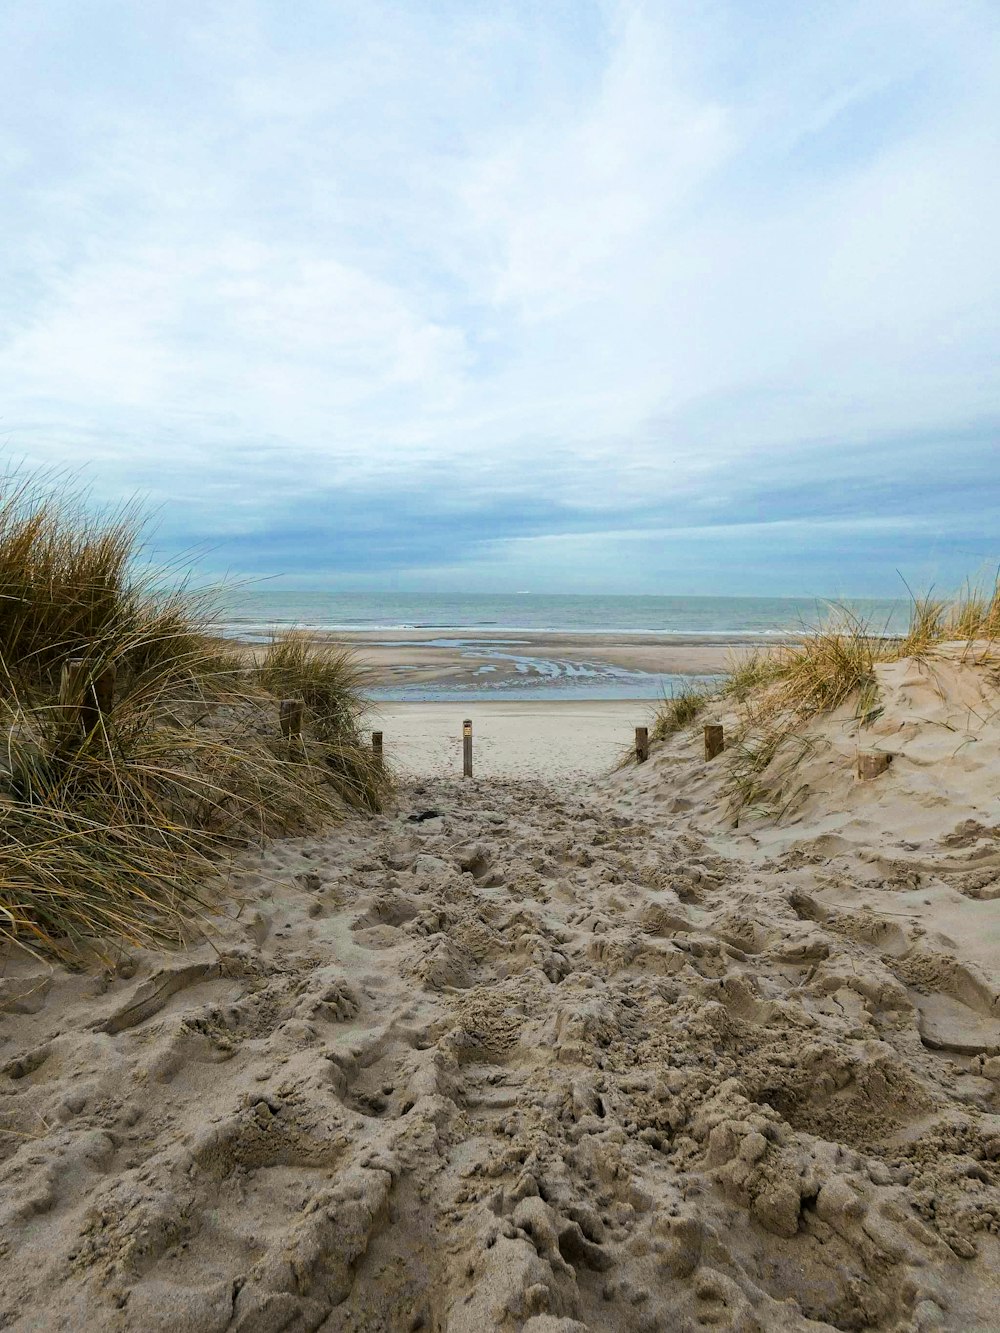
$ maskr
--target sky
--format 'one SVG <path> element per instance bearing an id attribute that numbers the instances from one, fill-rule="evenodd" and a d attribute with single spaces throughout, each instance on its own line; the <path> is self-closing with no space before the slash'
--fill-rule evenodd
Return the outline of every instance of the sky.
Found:
<path id="1" fill-rule="evenodd" d="M 197 553 L 203 573 L 274 577 L 299 588 L 708 594 L 900 595 L 900 580 L 941 588 L 992 576 L 1000 557 L 1000 8 L 993 0 L 409 0 L 142 0 L 8 0 L 0 11 L 0 446 L 8 467 L 72 472 L 101 504 L 135 496 L 153 513 L 152 552 L 165 560 Z"/>

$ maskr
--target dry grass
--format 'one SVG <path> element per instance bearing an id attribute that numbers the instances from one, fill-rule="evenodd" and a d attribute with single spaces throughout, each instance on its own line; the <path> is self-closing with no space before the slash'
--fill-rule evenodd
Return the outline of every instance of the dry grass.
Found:
<path id="1" fill-rule="evenodd" d="M 118 942 L 181 938 L 186 920 L 202 909 L 203 885 L 230 849 L 260 839 L 315 828 L 339 815 L 345 796 L 357 805 L 376 809 L 391 784 L 357 735 L 358 681 L 344 665 L 315 660 L 300 646 L 275 648 L 275 664 L 283 663 L 282 694 L 309 696 L 310 724 L 294 754 L 277 734 L 277 701 L 265 673 L 244 672 L 240 660 L 205 635 L 206 606 L 182 590 L 163 593 L 135 572 L 141 528 L 132 514 L 97 520 L 75 504 L 24 483 L 7 486 L 0 513 L 0 936 L 65 959 Z M 117 676 L 113 708 L 85 732 L 80 705 L 92 697 L 89 683 L 110 666 Z M 67 658 L 82 660 L 77 696 L 60 701 L 58 681 Z"/>
<path id="2" fill-rule="evenodd" d="M 775 680 L 781 671 L 780 661 L 771 650 L 753 649 L 732 656 L 721 689 L 723 697 L 741 703 Z"/>
<path id="3" fill-rule="evenodd" d="M 845 608 L 835 608 L 828 623 L 804 634 L 798 643 L 745 654 L 734 660 L 715 700 L 736 709 L 739 720 L 727 744 L 725 789 L 735 814 L 749 807 L 780 817 L 794 802 L 793 770 L 812 744 L 801 728 L 813 717 L 847 706 L 861 726 L 870 725 L 880 714 L 876 666 L 927 653 L 938 644 L 950 641 L 993 644 L 1000 638 L 1000 578 L 989 592 L 967 587 L 957 599 L 913 598 L 908 632 L 899 637 L 888 636 L 881 627 L 868 625 Z M 689 697 L 667 700 L 657 716 L 652 735 L 660 740 L 691 724 L 711 700 L 691 690 Z"/>
<path id="4" fill-rule="evenodd" d="M 710 692 L 690 686 L 686 686 L 672 696 L 665 699 L 658 709 L 650 735 L 652 740 L 659 741 L 685 729 L 701 714 L 711 697 Z"/>
<path id="5" fill-rule="evenodd" d="M 166 672 L 187 672 L 187 665 L 196 661 L 206 648 L 196 599 L 181 590 L 156 591 L 150 580 L 136 576 L 135 568 L 141 551 L 139 517 L 129 510 L 101 519 L 73 499 L 48 493 L 36 482 L 7 480 L 0 489 L 0 653 L 8 686 L 14 682 L 22 695 L 37 691 L 44 695 L 55 692 L 64 660 L 106 651 L 123 671 L 160 677 Z"/>
<path id="6" fill-rule="evenodd" d="M 317 735 L 335 737 L 356 728 L 362 704 L 361 692 L 365 682 L 364 670 L 350 651 L 313 644 L 307 634 L 297 631 L 290 631 L 273 637 L 256 669 L 257 681 L 272 695 L 279 698 L 301 698 Z"/>
<path id="7" fill-rule="evenodd" d="M 345 800 L 357 808 L 379 810 L 386 796 L 389 778 L 381 762 L 359 741 L 358 724 L 364 705 L 363 690 L 366 679 L 364 670 L 350 651 L 312 643 L 306 634 L 292 631 L 273 637 L 253 675 L 263 690 L 275 698 L 300 698 L 304 704 L 306 736 L 313 739 L 312 753 L 325 767 L 326 776 Z"/>
<path id="8" fill-rule="evenodd" d="M 727 760 L 726 791 L 735 814 L 750 807 L 778 819 L 794 805 L 793 775 L 796 765 L 812 747 L 812 739 L 801 729 L 813 717 L 848 706 L 853 720 L 864 727 L 875 721 L 881 713 L 876 668 L 880 664 L 921 656 L 946 641 L 994 643 L 1000 633 L 1000 579 L 988 594 L 969 588 L 953 600 L 913 597 L 908 632 L 896 639 L 862 621 L 843 608 L 836 611 L 828 624 L 804 636 L 800 643 L 772 650 L 764 659 L 750 664 L 741 676 L 731 677 L 723 693 L 742 703 L 741 718 Z"/>
<path id="9" fill-rule="evenodd" d="M 793 711 L 803 718 L 838 708 L 853 699 L 862 722 L 877 709 L 876 665 L 911 657 L 918 657 L 944 641 L 993 642 L 1000 634 L 1000 579 L 988 594 L 971 589 L 952 601 L 922 597 L 913 597 L 910 620 L 906 634 L 897 638 L 886 635 L 880 627 L 873 627 L 842 608 L 836 609 L 829 623 L 804 636 L 800 643 L 772 650 L 761 683 L 773 712 Z"/>

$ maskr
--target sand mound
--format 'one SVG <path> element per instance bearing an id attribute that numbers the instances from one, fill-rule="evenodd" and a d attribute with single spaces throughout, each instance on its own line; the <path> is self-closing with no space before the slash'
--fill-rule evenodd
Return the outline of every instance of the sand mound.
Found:
<path id="1" fill-rule="evenodd" d="M 812 793 L 771 847 L 760 828 L 731 831 L 718 814 L 717 772 L 698 759 L 688 739 L 595 791 L 554 790 L 533 782 L 436 783 L 403 789 L 399 814 L 342 826 L 326 838 L 283 842 L 237 868 L 237 904 L 212 941 L 171 956 L 135 953 L 103 972 L 51 970 L 9 959 L 2 984 L 0 1326 L 14 1329 L 235 1330 L 447 1330 L 449 1333 L 674 1333 L 675 1330 L 995 1330 L 1000 1265 L 1000 1007 L 989 947 L 984 942 L 1000 903 L 969 895 L 955 879 L 1000 850 L 971 755 L 955 755 L 953 788 L 901 754 L 883 781 L 908 784 L 904 803 L 945 792 L 917 846 L 891 849 L 917 883 L 888 868 L 877 784 Z M 935 693 L 897 668 L 883 721 L 897 708 L 926 708 Z M 949 912 L 975 912 L 978 950 L 950 928 Z M 889 829 L 910 828 L 908 811 L 885 816 Z"/>
<path id="2" fill-rule="evenodd" d="M 739 827 L 754 832 L 761 846 L 774 850 L 825 835 L 846 845 L 870 848 L 949 837 L 956 847 L 956 812 L 965 812 L 971 840 L 979 827 L 985 836 L 1000 819 L 1000 653 L 987 645 L 964 644 L 943 645 L 919 657 L 875 665 L 876 693 L 869 721 L 858 722 L 856 700 L 788 729 L 767 765 L 754 775 L 753 797 L 739 811 Z M 731 804 L 723 798 L 728 762 L 704 765 L 700 724 L 657 748 L 649 765 L 631 775 L 622 792 L 629 798 L 633 787 L 662 803 L 682 793 L 686 808 L 721 829 L 733 827 Z M 881 778 L 861 784 L 854 779 L 858 753 L 887 755 L 891 767 Z M 741 732 L 742 715 L 725 703 L 712 706 L 701 720 L 724 722 L 728 747 Z M 754 740 L 770 727 L 781 732 L 780 723 L 750 730 Z"/>

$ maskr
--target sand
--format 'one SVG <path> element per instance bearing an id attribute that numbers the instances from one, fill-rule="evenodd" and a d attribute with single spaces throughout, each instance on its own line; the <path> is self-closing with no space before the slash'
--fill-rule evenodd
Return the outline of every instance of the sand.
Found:
<path id="1" fill-rule="evenodd" d="M 414 779 L 462 774 L 462 723 L 467 716 L 473 723 L 473 764 L 476 777 L 528 777 L 551 781 L 603 776 L 634 743 L 635 726 L 651 725 L 656 707 L 648 701 L 622 702 L 541 701 L 537 702 L 403 703 L 382 703 L 366 718 L 366 726 L 382 730 L 385 757 L 401 774 Z"/>
<path id="2" fill-rule="evenodd" d="M 316 635 L 317 640 L 351 648 L 368 669 L 372 686 L 426 686 L 467 688 L 484 685 L 483 668 L 488 668 L 491 688 L 524 683 L 515 658 L 522 655 L 546 664 L 554 683 L 572 680 L 572 668 L 587 667 L 600 676 L 608 667 L 648 673 L 710 675 L 723 673 L 734 656 L 758 647 L 773 647 L 779 640 L 773 636 L 758 640 L 720 635 L 583 634 L 531 631 L 483 631 L 423 630 L 336 632 Z M 546 684 L 536 678 L 532 684 Z"/>
<path id="3" fill-rule="evenodd" d="M 3 970 L 0 1099 L 0 1327 L 22 1330 L 436 1330 L 440 1333 L 635 1333 L 996 1330 L 1000 1305 L 1000 804 L 1000 698 L 989 666 L 947 655 L 881 669 L 885 711 L 868 733 L 837 715 L 804 729 L 801 765 L 767 774 L 786 812 L 733 819 L 696 729 L 657 747 L 649 763 L 604 777 L 487 775 L 472 780 L 422 775 L 405 780 L 396 811 L 243 854 L 218 892 L 224 913 L 184 951 L 168 955 L 134 949 L 78 974 L 11 957 Z M 494 713 L 492 762 L 500 772 L 524 744 L 524 715 Z M 399 711 L 384 726 L 407 764 L 419 754 L 420 717 Z M 871 784 L 850 776 L 858 744 L 893 750 L 890 770 Z M 608 744 L 627 717 L 578 714 L 569 731 Z"/>

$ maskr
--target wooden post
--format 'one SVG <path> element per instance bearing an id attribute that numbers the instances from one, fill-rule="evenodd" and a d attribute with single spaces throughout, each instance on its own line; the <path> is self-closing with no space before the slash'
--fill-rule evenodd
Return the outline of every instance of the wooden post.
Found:
<path id="1" fill-rule="evenodd" d="M 99 726 L 102 716 L 110 715 L 113 705 L 116 670 L 114 664 L 108 663 L 97 666 L 90 672 L 88 660 L 83 657 L 66 660 L 62 668 L 59 693 L 59 702 L 64 712 L 64 717 L 70 727 L 78 725 L 85 735 L 89 735 Z"/>
<path id="2" fill-rule="evenodd" d="M 282 736 L 286 739 L 301 738 L 303 712 L 303 704 L 301 700 L 291 699 L 285 699 L 280 702 L 279 713 L 279 721 Z"/>
<path id="3" fill-rule="evenodd" d="M 372 731 L 372 749 L 375 760 L 380 764 L 383 762 L 383 735 L 382 731 Z"/>
<path id="4" fill-rule="evenodd" d="M 82 728 L 82 708 L 83 678 L 86 667 L 86 659 L 74 658 L 64 662 L 61 672 L 59 693 L 60 717 L 60 725 L 65 727 L 67 738 L 74 732 L 79 732 Z"/>
<path id="5" fill-rule="evenodd" d="M 92 678 L 91 685 L 97 709 L 101 715 L 106 716 L 112 711 L 116 678 L 116 666 L 112 663 L 106 663 Z"/>
<path id="6" fill-rule="evenodd" d="M 469 718 L 463 721 L 463 777 L 472 777 L 472 722 Z"/>
<path id="7" fill-rule="evenodd" d="M 637 763 L 645 762 L 649 756 L 648 728 L 644 726 L 635 728 L 635 751 Z"/>
<path id="8" fill-rule="evenodd" d="M 81 678 L 86 667 L 86 659 L 78 658 L 72 658 L 63 663 L 60 682 L 59 699 L 60 705 L 69 706 L 78 701 L 82 689 Z"/>
<path id="9" fill-rule="evenodd" d="M 880 752 L 863 752 L 859 751 L 857 755 L 856 776 L 858 781 L 869 781 L 879 776 L 887 770 L 892 759 L 892 754 Z"/>
<path id="10" fill-rule="evenodd" d="M 704 729 L 705 758 L 708 762 L 724 751 L 724 729 L 722 724 L 705 724 Z"/>

